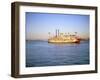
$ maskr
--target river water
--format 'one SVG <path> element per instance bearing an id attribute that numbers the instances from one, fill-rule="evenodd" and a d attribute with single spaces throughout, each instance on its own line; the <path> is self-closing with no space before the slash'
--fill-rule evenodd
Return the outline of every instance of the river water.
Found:
<path id="1" fill-rule="evenodd" d="M 67 65 L 76 65 L 89 64 L 89 41 L 81 41 L 80 44 L 55 44 L 48 43 L 47 41 L 33 40 L 34 41 L 30 40 L 32 41 L 27 40 L 26 43 L 26 67 L 33 67 L 48 66 L 52 66 Z"/>

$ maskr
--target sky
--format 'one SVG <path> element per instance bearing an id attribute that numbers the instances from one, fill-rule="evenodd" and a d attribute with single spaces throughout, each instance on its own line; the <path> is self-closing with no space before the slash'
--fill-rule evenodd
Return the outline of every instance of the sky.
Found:
<path id="1" fill-rule="evenodd" d="M 58 31 L 62 33 L 66 33 L 75 34 L 73 33 L 77 32 L 77 35 L 82 38 L 89 38 L 89 25 L 90 19 L 89 17 L 91 16 L 87 15 L 71 14 L 61 14 L 55 13 L 57 14 L 51 13 L 38 13 L 30 12 L 26 12 L 25 15 L 25 19 L 26 17 L 25 21 L 26 25 L 25 23 L 26 28 L 25 26 L 26 30 L 25 28 L 26 32 L 26 40 L 47 40 L 49 38 L 49 34 L 48 34 L 50 31 L 50 36 L 54 36 L 55 34 L 55 30 L 58 29 L 60 30 Z"/>

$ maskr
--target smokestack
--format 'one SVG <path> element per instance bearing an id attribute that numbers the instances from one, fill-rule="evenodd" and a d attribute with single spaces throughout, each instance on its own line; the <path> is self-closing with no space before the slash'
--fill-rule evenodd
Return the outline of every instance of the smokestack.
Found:
<path id="1" fill-rule="evenodd" d="M 58 30 L 58 37 L 59 35 L 59 28 Z"/>
<path id="2" fill-rule="evenodd" d="M 57 36 L 57 28 L 56 30 L 56 38 Z"/>

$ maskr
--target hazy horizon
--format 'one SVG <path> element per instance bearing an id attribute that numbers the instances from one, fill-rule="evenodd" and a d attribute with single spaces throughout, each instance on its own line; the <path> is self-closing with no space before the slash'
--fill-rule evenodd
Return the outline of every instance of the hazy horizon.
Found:
<path id="1" fill-rule="evenodd" d="M 25 23 L 26 27 L 26 40 L 47 40 L 49 37 L 48 33 L 50 32 L 50 35 L 53 36 L 55 35 L 55 30 L 58 29 L 59 29 L 61 33 L 69 33 L 74 34 L 75 32 L 79 33 L 77 35 L 82 38 L 89 39 L 89 24 L 90 18 L 89 20 L 89 15 L 85 15 L 73 14 L 58 14 L 44 13 L 40 13 L 26 12 L 26 25 Z"/>

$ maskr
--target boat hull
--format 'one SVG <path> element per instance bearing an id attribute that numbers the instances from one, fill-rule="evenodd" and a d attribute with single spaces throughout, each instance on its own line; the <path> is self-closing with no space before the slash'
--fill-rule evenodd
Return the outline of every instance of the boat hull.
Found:
<path id="1" fill-rule="evenodd" d="M 80 41 L 48 41 L 48 43 L 80 43 Z"/>

